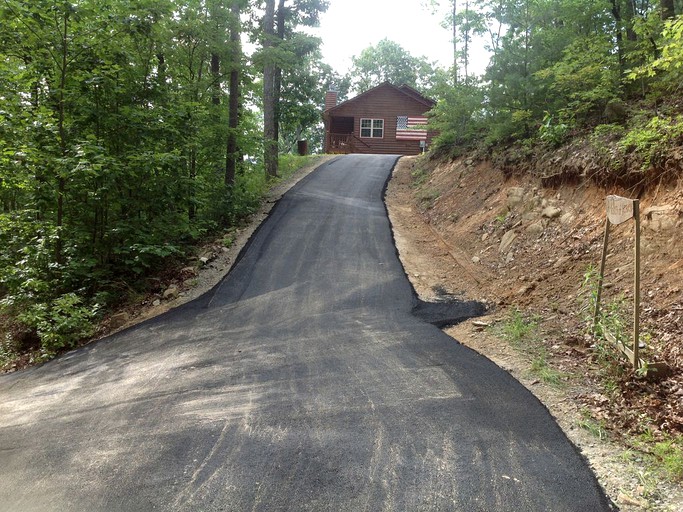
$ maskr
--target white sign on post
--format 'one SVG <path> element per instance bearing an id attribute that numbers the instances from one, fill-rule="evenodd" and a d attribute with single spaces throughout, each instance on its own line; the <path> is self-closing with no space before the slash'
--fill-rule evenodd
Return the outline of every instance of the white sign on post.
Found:
<path id="1" fill-rule="evenodd" d="M 606 196 L 606 207 L 608 220 L 613 224 L 616 225 L 620 224 L 634 217 L 634 200 L 614 195 Z"/>

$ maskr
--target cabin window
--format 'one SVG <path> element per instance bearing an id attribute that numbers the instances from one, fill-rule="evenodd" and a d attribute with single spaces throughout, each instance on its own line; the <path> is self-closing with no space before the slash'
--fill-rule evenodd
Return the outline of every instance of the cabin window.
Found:
<path id="1" fill-rule="evenodd" d="M 360 136 L 368 138 L 383 138 L 384 128 L 384 119 L 361 119 L 360 123 Z"/>

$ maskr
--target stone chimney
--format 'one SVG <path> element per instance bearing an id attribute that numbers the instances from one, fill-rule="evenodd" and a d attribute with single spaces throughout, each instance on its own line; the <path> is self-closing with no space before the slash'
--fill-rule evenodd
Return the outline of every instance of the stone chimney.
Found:
<path id="1" fill-rule="evenodd" d="M 325 111 L 329 110 L 331 108 L 335 107 L 337 104 L 338 92 L 336 91 L 331 90 L 326 93 L 325 102 Z"/>

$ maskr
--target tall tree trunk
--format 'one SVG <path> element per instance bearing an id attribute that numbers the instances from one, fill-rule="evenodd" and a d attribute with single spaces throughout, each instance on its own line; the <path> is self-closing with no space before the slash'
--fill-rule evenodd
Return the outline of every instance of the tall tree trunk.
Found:
<path id="1" fill-rule="evenodd" d="M 189 194 L 188 217 L 191 222 L 196 218 L 195 186 L 195 182 L 197 175 L 197 154 L 196 149 L 194 146 L 190 149 L 189 162 L 189 185 L 190 189 Z"/>
<path id="2" fill-rule="evenodd" d="M 458 81 L 458 64 L 457 41 L 457 17 L 456 19 L 457 11 L 457 4 L 456 0 L 452 0 L 452 29 L 453 57 L 453 73 L 454 85 L 457 85 Z"/>
<path id="3" fill-rule="evenodd" d="M 612 12 L 615 22 L 615 33 L 616 47 L 620 71 L 620 75 L 623 75 L 625 68 L 625 63 L 623 43 L 622 25 L 621 8 L 618 0 L 611 0 Z"/>
<path id="4" fill-rule="evenodd" d="M 469 0 L 466 0 L 465 5 L 465 22 L 463 42 L 464 44 L 464 75 L 465 83 L 467 83 L 468 74 L 469 54 L 469 40 L 470 36 L 469 13 Z"/>
<path id="5" fill-rule="evenodd" d="M 277 131 L 276 126 L 275 107 L 276 109 L 275 96 L 275 68 L 270 50 L 273 46 L 275 36 L 274 31 L 275 0 L 267 0 L 263 24 L 264 40 L 263 46 L 264 52 L 263 93 L 264 123 L 264 164 L 267 177 L 276 177 L 278 169 L 278 150 L 277 141 L 275 137 Z"/>
<path id="6" fill-rule="evenodd" d="M 240 38 L 240 6 L 238 0 L 233 0 L 231 7 L 230 35 L 231 53 L 231 68 L 229 80 L 229 97 L 228 130 L 226 153 L 225 184 L 229 186 L 234 185 L 236 172 L 238 151 L 237 140 L 237 134 L 239 111 L 240 79 L 241 53 Z"/>
<path id="7" fill-rule="evenodd" d="M 221 89 L 220 64 L 220 58 L 218 54 L 212 52 L 211 57 L 210 65 L 212 77 L 212 101 L 213 105 L 220 105 Z"/>
<path id="8" fill-rule="evenodd" d="M 282 67 L 276 66 L 274 73 L 274 114 L 275 118 L 274 133 L 274 142 L 279 145 L 280 104 L 282 83 Z M 285 32 L 285 24 L 286 16 L 285 5 L 285 0 L 279 0 L 277 12 L 277 37 L 280 42 L 284 40 Z"/>
<path id="9" fill-rule="evenodd" d="M 65 92 L 68 61 L 68 44 L 69 14 L 68 10 L 64 12 L 63 24 L 60 72 L 59 84 L 58 107 L 58 132 L 61 155 L 62 159 L 65 159 L 67 155 L 67 147 L 65 123 L 65 115 L 66 111 L 65 98 Z M 55 261 L 60 265 L 63 261 L 62 229 L 64 222 L 64 197 L 66 189 L 66 180 L 60 168 L 57 177 L 57 203 L 56 222 L 57 234 L 55 244 Z"/>

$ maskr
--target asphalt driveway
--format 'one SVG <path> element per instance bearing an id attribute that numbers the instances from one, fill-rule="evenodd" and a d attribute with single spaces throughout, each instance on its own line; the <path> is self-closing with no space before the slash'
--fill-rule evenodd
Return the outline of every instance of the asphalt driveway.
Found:
<path id="1" fill-rule="evenodd" d="M 39 367 L 0 378 L 0 511 L 299 511 L 457 510 L 462 511 L 603 511 L 611 508 L 589 468 L 540 402 L 507 373 L 442 333 L 439 329 L 412 313 L 418 303 L 397 257 L 381 193 L 397 157 L 350 155 L 328 162 L 285 195 L 247 246 L 239 263 L 213 291 L 183 307 Z M 474 313 L 475 305 L 465 304 L 448 312 L 454 318 Z"/>

